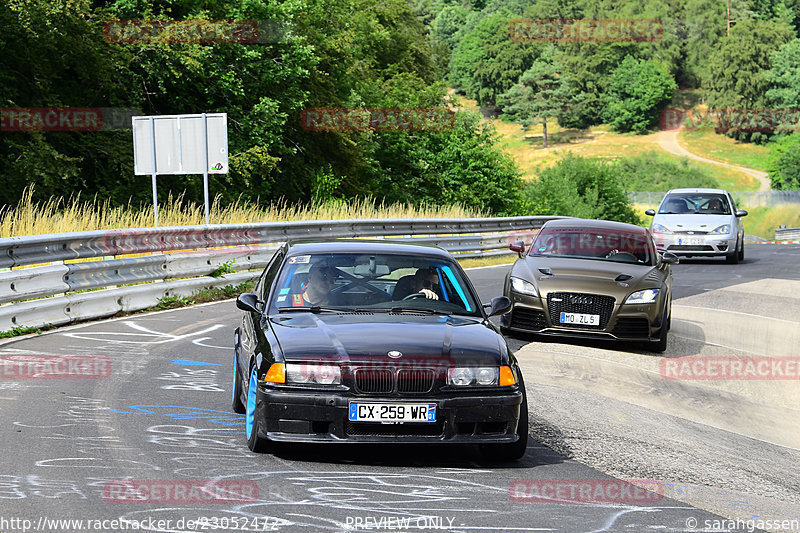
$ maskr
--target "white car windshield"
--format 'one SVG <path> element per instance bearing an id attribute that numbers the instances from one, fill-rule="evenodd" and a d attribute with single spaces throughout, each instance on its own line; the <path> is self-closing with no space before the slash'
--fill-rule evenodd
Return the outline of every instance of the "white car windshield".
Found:
<path id="1" fill-rule="evenodd" d="M 660 208 L 657 214 L 698 214 L 727 215 L 731 215 L 731 209 L 727 198 L 724 194 L 714 193 L 674 193 L 667 196 L 662 203 Z"/>

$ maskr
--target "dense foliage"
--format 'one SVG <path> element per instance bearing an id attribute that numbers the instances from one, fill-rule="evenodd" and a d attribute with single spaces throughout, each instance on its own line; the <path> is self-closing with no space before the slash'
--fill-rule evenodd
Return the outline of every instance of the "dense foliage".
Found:
<path id="1" fill-rule="evenodd" d="M 121 108 L 135 110 L 132 114 L 171 114 L 221 112 L 228 113 L 230 173 L 210 176 L 210 192 L 228 203 L 241 197 L 247 200 L 305 202 L 314 199 L 372 196 L 377 201 L 441 204 L 455 202 L 507 214 L 517 210 L 519 175 L 511 161 L 494 147 L 493 134 L 472 117 L 459 117 L 448 127 L 434 131 L 310 131 L 301 127 L 301 111 L 315 107 L 351 107 L 440 108 L 448 105 L 441 61 L 437 60 L 438 43 L 429 37 L 429 29 L 410 3 L 399 0 L 200 1 L 118 0 L 109 2 L 85 0 L 14 0 L 0 4 L 2 54 L 0 76 L 2 108 L 55 107 Z M 36 199 L 80 194 L 111 199 L 112 204 L 147 203 L 151 197 L 149 177 L 134 175 L 131 130 L 87 132 L 5 132 L 0 138 L 0 163 L 4 187 L 0 188 L 0 204 L 15 204 L 26 186 L 33 185 Z M 104 36 L 104 23 L 120 19 L 177 20 L 191 19 L 269 21 L 281 30 L 260 43 L 113 42 Z M 202 202 L 202 176 L 158 176 L 159 197 L 185 192 L 185 201 Z"/>
<path id="2" fill-rule="evenodd" d="M 768 170 L 772 188 L 775 189 L 796 190 L 800 189 L 800 132 L 796 132 L 778 140 L 770 153 L 769 164 Z"/>
<path id="3" fill-rule="evenodd" d="M 614 164 L 585 158 L 569 154 L 553 166 L 541 172 L 539 179 L 526 185 L 524 192 L 524 200 L 531 212 L 546 215 L 564 215 L 582 218 L 612 220 L 637 224 L 642 221 L 628 201 L 626 190 L 618 176 Z"/>
<path id="4" fill-rule="evenodd" d="M 544 184 L 524 188 L 514 163 L 496 147 L 495 133 L 475 116 L 460 112 L 448 127 L 430 131 L 310 131 L 301 124 L 302 111 L 313 107 L 372 108 L 452 108 L 448 87 L 477 100 L 485 113 L 502 114 L 527 126 L 543 123 L 578 129 L 606 122 L 619 131 L 643 132 L 657 125 L 659 113 L 679 87 L 703 89 L 705 103 L 717 108 L 800 107 L 800 0 L 730 0 L 730 32 L 725 5 L 715 0 L 623 0 L 607 3 L 584 0 L 68 0 L 7 0 L 0 3 L 0 108 L 67 107 L 130 109 L 134 115 L 228 112 L 230 173 L 210 175 L 210 192 L 229 204 L 237 199 L 306 203 L 312 200 L 363 198 L 420 205 L 458 203 L 497 214 L 525 213 L 537 206 L 553 210 L 559 203 L 536 204 L 530 190 L 544 195 Z M 80 194 L 109 199 L 112 205 L 149 203 L 151 194 L 148 176 L 134 176 L 130 128 L 92 132 L 62 131 L 4 132 L 0 137 L 0 206 L 16 203 L 25 187 L 32 186 L 37 200 Z M 104 33 L 105 23 L 121 20 L 267 20 L 277 30 L 258 43 L 214 42 L 113 42 Z M 645 19 L 657 22 L 660 32 L 651 39 L 636 41 L 552 41 L 512 37 L 513 20 L 550 19 Z M 629 217 L 605 182 L 613 167 L 569 158 L 560 168 L 598 177 L 597 193 L 604 203 L 595 205 L 591 182 L 564 175 L 565 183 L 556 182 L 552 169 L 541 176 L 556 199 L 575 193 L 586 203 L 571 207 L 595 215 Z M 800 181 L 800 167 L 792 162 L 797 142 L 793 137 L 780 143 L 771 174 L 775 187 L 793 187 Z M 171 194 L 198 203 L 203 197 L 201 176 L 159 176 L 161 201 Z M 669 172 L 698 184 L 692 169 L 667 169 L 662 161 L 652 160 L 653 171 L 666 177 Z M 742 140 L 762 142 L 774 137 L 770 131 L 735 134 Z M 615 178 L 630 170 L 618 163 Z"/>

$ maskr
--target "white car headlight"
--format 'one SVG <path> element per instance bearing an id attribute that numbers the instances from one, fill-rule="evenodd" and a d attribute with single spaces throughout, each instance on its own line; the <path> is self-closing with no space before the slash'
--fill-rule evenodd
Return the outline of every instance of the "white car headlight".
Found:
<path id="1" fill-rule="evenodd" d="M 538 292 L 535 286 L 531 283 L 520 278 L 515 277 L 511 277 L 510 280 L 511 285 L 511 289 L 515 292 L 528 295 L 534 296 L 538 296 Z"/>
<path id="2" fill-rule="evenodd" d="M 730 226 L 731 225 L 727 224 L 726 225 L 722 225 L 714 229 L 713 231 L 709 232 L 709 234 L 719 235 L 720 234 L 729 234 L 730 232 Z"/>
<path id="3" fill-rule="evenodd" d="M 481 386 L 497 386 L 499 382 L 499 368 L 495 367 L 480 367 L 476 368 L 468 367 L 457 367 L 448 369 L 447 385 L 464 386 L 476 385 Z"/>
<path id="4" fill-rule="evenodd" d="M 312 363 L 301 363 L 297 364 L 286 364 L 286 382 L 292 384 L 309 384 L 332 385 L 337 385 L 341 384 L 341 371 L 339 367 L 335 365 Z"/>
<path id="5" fill-rule="evenodd" d="M 651 228 L 651 231 L 655 233 L 662 233 L 669 234 L 673 233 L 671 230 L 664 226 L 660 224 L 653 224 Z"/>
<path id="6" fill-rule="evenodd" d="M 625 304 L 646 304 L 655 302 L 660 292 L 660 289 L 647 289 L 645 290 L 637 291 L 633 293 L 626 299 Z"/>

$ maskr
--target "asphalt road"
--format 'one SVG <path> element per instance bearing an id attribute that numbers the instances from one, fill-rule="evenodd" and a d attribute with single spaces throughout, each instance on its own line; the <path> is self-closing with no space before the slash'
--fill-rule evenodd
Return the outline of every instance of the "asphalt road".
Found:
<path id="1" fill-rule="evenodd" d="M 471 448 L 377 446 L 363 447 L 301 446 L 281 447 L 274 456 L 249 453 L 244 438 L 244 419 L 230 410 L 232 334 L 240 313 L 230 301 L 72 327 L 0 344 L 0 356 L 75 355 L 94 361 L 96 379 L 27 379 L 16 376 L 6 360 L 0 382 L 0 418 L 5 452 L 0 460 L 0 532 L 27 531 L 380 531 L 385 530 L 428 531 L 691 531 L 709 524 L 718 531 L 747 531 L 713 514 L 669 498 L 623 485 L 624 502 L 592 503 L 571 495 L 567 486 L 578 481 L 610 491 L 619 485 L 600 471 L 563 456 L 533 440 L 523 461 L 505 464 L 487 463 Z M 744 265 L 692 260 L 675 267 L 676 297 L 701 294 L 707 289 L 769 277 L 799 279 L 800 246 L 749 246 Z M 469 275 L 485 302 L 499 293 L 508 266 L 470 270 Z M 233 503 L 208 502 L 191 487 L 209 480 L 247 489 Z M 161 489 L 162 503 L 138 503 L 119 490 L 121 480 Z M 561 480 L 562 493 L 542 501 L 526 501 L 533 487 L 554 486 L 549 480 Z M 527 342 L 513 338 L 508 342 L 516 351 Z M 97 522 L 122 518 L 143 523 Z M 82 527 L 54 520 L 83 520 Z M 653 487 L 648 479 L 633 483 Z M 529 398 L 537 393 L 528 382 Z"/>

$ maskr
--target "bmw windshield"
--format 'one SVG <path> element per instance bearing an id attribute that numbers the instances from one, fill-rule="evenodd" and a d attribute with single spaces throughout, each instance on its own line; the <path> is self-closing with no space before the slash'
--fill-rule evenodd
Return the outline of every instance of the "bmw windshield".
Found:
<path id="1" fill-rule="evenodd" d="M 377 310 L 435 312 L 482 316 L 480 307 L 456 263 L 419 255 L 379 254 L 370 255 L 337 253 L 288 256 L 277 282 L 271 302 L 272 312 L 286 312 L 290 310 Z"/>

